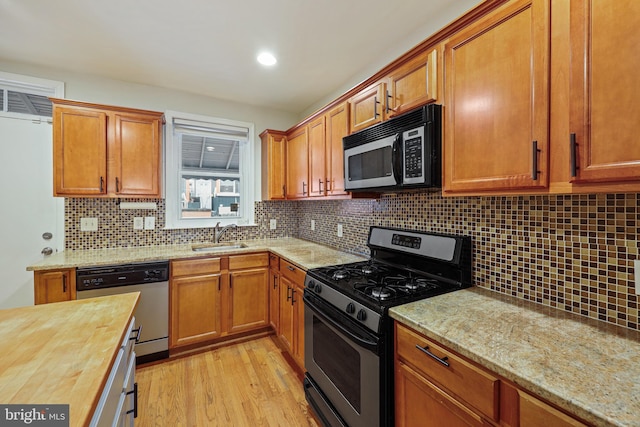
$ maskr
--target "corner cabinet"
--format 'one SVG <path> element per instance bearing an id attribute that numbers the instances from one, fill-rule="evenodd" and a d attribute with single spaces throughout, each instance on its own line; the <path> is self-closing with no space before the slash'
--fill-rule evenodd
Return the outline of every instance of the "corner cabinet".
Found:
<path id="1" fill-rule="evenodd" d="M 40 304 L 76 300 L 76 284 L 75 269 L 62 269 L 58 270 L 34 271 L 34 302 L 36 305 Z"/>
<path id="2" fill-rule="evenodd" d="M 161 197 L 161 136 L 163 113 L 131 109 L 52 98 L 53 107 L 54 185 L 54 196 L 77 197 L 144 197 L 157 198 Z"/>
<path id="3" fill-rule="evenodd" d="M 543 189 L 548 187 L 549 175 L 549 110 L 550 0 L 520 0 L 509 2 L 465 28 L 446 42 L 444 47 L 446 112 L 443 153 L 444 181 L 444 192 L 448 193 L 492 190 Z"/>
<path id="4" fill-rule="evenodd" d="M 446 426 L 457 427 L 480 426 L 535 427 L 542 425 L 556 427 L 586 427 L 581 421 L 539 399 L 481 366 L 458 355 L 446 347 L 397 322 L 395 326 L 395 354 L 394 358 L 395 376 L 395 425 L 399 427 L 413 427 Z"/>

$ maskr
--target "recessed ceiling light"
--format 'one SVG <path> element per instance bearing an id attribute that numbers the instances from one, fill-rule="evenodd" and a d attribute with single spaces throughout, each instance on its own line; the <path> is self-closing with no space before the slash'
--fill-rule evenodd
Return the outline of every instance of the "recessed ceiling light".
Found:
<path id="1" fill-rule="evenodd" d="M 215 150 L 215 147 L 211 146 L 207 146 L 206 149 L 207 151 L 211 152 Z"/>
<path id="2" fill-rule="evenodd" d="M 276 59 L 272 54 L 267 52 L 264 52 L 259 54 L 257 58 L 258 62 L 262 64 L 263 65 L 270 66 L 275 65 L 277 61 Z"/>

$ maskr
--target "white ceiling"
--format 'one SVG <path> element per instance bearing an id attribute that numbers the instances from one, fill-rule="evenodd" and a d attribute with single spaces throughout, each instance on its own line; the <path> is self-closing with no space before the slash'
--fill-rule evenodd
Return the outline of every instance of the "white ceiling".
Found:
<path id="1" fill-rule="evenodd" d="M 222 99 L 299 113 L 338 91 L 355 85 L 481 1 L 479 0 L 123 0 L 98 1 L 94 0 L 0 0 L 0 59 L 101 76 L 126 81 L 181 90 Z M 270 50 L 278 57 L 278 64 L 270 69 L 260 66 L 255 59 L 261 50 Z"/>

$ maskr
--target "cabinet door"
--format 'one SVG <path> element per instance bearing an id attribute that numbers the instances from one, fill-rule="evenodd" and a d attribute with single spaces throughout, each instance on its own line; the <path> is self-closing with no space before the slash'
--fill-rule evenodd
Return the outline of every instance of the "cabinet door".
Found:
<path id="1" fill-rule="evenodd" d="M 268 200 L 280 200 L 285 198 L 286 170 L 286 139 L 284 134 L 269 132 L 261 134 L 262 142 L 262 198 Z"/>
<path id="2" fill-rule="evenodd" d="M 417 373 L 405 364 L 396 362 L 395 390 L 395 425 L 399 427 L 438 427 L 442 426 L 453 427 L 460 427 L 479 426 L 483 425 L 482 418 L 468 409 L 462 404 Z"/>
<path id="3" fill-rule="evenodd" d="M 76 299 L 75 269 L 66 270 L 44 271 L 38 271 L 34 272 L 34 300 L 35 304 L 41 304 L 65 301 Z"/>
<path id="4" fill-rule="evenodd" d="M 570 4 L 571 36 L 571 99 L 570 131 L 572 135 L 567 135 L 566 144 L 577 145 L 572 148 L 577 168 L 572 168 L 572 182 L 619 182 L 631 180 L 640 180 L 640 146 L 637 129 L 640 115 L 639 81 L 640 57 L 638 52 L 640 4 L 637 0 L 604 0 L 598 1 L 572 0 Z"/>
<path id="5" fill-rule="evenodd" d="M 326 152 L 325 156 L 326 164 L 326 195 L 342 195 L 346 194 L 344 182 L 344 160 L 342 139 L 349 134 L 349 111 L 347 103 L 343 103 L 329 111 L 326 115 Z"/>
<path id="6" fill-rule="evenodd" d="M 79 108 L 65 107 L 54 104 L 53 111 L 54 180 L 54 196 L 97 195 L 107 194 L 107 114 L 101 111 Z"/>
<path id="7" fill-rule="evenodd" d="M 437 66 L 438 54 L 438 49 L 424 52 L 400 66 L 389 75 L 388 80 L 388 85 L 385 104 L 386 112 L 389 116 L 394 116 L 400 114 L 424 104 L 436 101 L 437 97 L 438 70 Z"/>
<path id="8" fill-rule="evenodd" d="M 286 197 L 290 199 L 305 198 L 309 196 L 308 161 L 309 157 L 307 133 L 307 126 L 297 130 L 287 137 L 287 174 Z"/>
<path id="9" fill-rule="evenodd" d="M 151 116 L 139 114 L 132 114 L 114 113 L 115 126 L 113 142 L 109 148 L 109 156 L 112 162 L 113 170 L 109 177 L 109 186 L 115 194 L 131 196 L 160 197 L 160 164 L 161 155 L 160 150 L 161 120 L 160 116 Z"/>
<path id="10" fill-rule="evenodd" d="M 211 274 L 207 275 L 172 278 L 170 285 L 170 309 L 171 313 L 170 328 L 170 344 L 171 348 L 179 346 L 203 342 L 220 336 L 220 310 L 221 274 Z"/>
<path id="11" fill-rule="evenodd" d="M 294 309 L 291 299 L 292 291 L 294 290 L 294 286 L 290 280 L 283 276 L 280 276 L 280 339 L 290 353 L 293 353 L 294 349 L 293 343 L 295 330 L 294 326 L 295 322 Z"/>
<path id="12" fill-rule="evenodd" d="M 444 192 L 545 188 L 548 184 L 548 170 L 549 96 L 548 92 L 550 19 L 548 0 L 520 0 L 510 2 L 453 36 L 445 45 L 445 76 L 447 107 L 446 112 L 444 150 Z"/>
<path id="13" fill-rule="evenodd" d="M 324 196 L 326 189 L 325 181 L 326 179 L 325 164 L 326 160 L 325 155 L 325 117 L 323 116 L 308 124 L 309 156 L 309 174 L 310 178 L 309 189 L 309 196 L 313 197 Z"/>
<path id="14" fill-rule="evenodd" d="M 279 273 L 275 270 L 270 270 L 269 277 L 269 321 L 270 325 L 278 335 L 280 332 L 279 322 L 280 316 L 280 277 Z"/>
<path id="15" fill-rule="evenodd" d="M 267 326 L 268 324 L 268 268 L 256 269 L 230 272 L 229 283 L 229 332 L 233 333 L 245 331 Z"/>
<path id="16" fill-rule="evenodd" d="M 519 390 L 520 400 L 519 398 L 520 418 L 519 427 L 536 427 L 544 425 L 546 427 L 585 427 L 586 425 L 528 394 Z"/>
<path id="17" fill-rule="evenodd" d="M 292 293 L 292 299 L 294 314 L 294 332 L 295 336 L 294 341 L 294 350 L 293 354 L 300 367 L 304 368 L 304 314 L 303 291 L 304 287 L 297 283 Z"/>
<path id="18" fill-rule="evenodd" d="M 366 89 L 352 97 L 349 102 L 350 106 L 351 128 L 351 133 L 368 127 L 374 124 L 379 123 L 384 120 L 384 116 L 383 112 L 384 108 L 382 103 L 385 96 L 385 83 L 378 83 Z"/>

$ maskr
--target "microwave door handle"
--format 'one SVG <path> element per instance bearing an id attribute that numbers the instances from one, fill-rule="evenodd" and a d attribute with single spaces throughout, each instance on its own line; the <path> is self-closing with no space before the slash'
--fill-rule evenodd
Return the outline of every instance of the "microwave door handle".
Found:
<path id="1" fill-rule="evenodd" d="M 401 141 L 402 135 L 399 133 L 397 133 L 393 143 L 392 150 L 392 168 L 394 175 L 397 186 L 401 184 L 403 179 L 403 159 Z"/>

